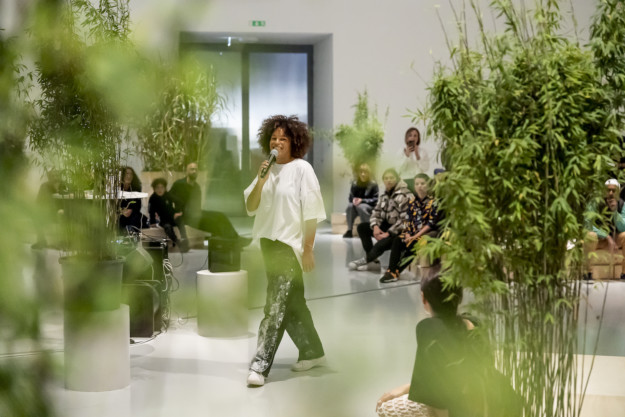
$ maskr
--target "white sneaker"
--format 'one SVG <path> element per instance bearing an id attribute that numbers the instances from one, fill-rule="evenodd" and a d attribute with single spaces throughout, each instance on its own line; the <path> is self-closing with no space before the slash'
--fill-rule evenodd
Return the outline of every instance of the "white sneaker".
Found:
<path id="1" fill-rule="evenodd" d="M 365 265 L 367 264 L 366 259 L 365 257 L 349 262 L 348 267 L 351 270 L 357 270 L 360 266 Z"/>
<path id="2" fill-rule="evenodd" d="M 264 384 L 264 376 L 261 374 L 254 371 L 250 371 L 247 378 L 247 385 L 250 386 L 263 386 Z"/>
<path id="3" fill-rule="evenodd" d="M 326 364 L 326 360 L 325 355 L 316 359 L 308 360 L 302 360 L 297 362 L 291 366 L 291 370 L 295 372 L 299 372 L 306 371 L 315 367 L 322 366 Z"/>
<path id="4" fill-rule="evenodd" d="M 357 270 L 360 271 L 369 271 L 367 270 L 375 271 L 379 271 L 381 268 L 380 261 L 376 259 L 376 260 L 357 266 Z"/>

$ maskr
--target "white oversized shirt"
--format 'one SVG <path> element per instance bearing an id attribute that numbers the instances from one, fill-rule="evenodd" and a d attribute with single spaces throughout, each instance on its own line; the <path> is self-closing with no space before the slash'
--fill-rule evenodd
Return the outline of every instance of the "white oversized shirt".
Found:
<path id="1" fill-rule="evenodd" d="M 301 265 L 304 246 L 304 221 L 315 219 L 318 223 L 323 221 L 326 217 L 318 180 L 311 165 L 303 159 L 296 159 L 286 164 L 275 164 L 268 173 L 268 178 L 262 189 L 260 202 L 258 208 L 253 212 L 248 211 L 248 215 L 256 216 L 253 228 L 253 238 L 256 243 L 261 238 L 280 241 L 292 247 Z M 246 203 L 258 180 L 257 176 L 252 183 L 244 190 L 244 197 Z"/>

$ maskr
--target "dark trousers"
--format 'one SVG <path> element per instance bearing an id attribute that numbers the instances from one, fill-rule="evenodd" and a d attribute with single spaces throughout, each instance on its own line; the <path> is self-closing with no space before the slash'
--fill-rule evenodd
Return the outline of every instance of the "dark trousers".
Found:
<path id="1" fill-rule="evenodd" d="M 166 234 L 169 238 L 174 244 L 177 243 L 177 237 L 174 230 L 174 226 L 176 225 L 176 221 L 169 223 L 160 223 L 160 225 L 164 230 Z M 182 229 L 183 228 L 179 227 L 180 232 L 182 237 Z M 182 238 L 186 238 L 186 234 L 185 236 Z"/>
<path id="2" fill-rule="evenodd" d="M 392 234 L 388 237 L 376 242 L 375 244 L 372 243 L 373 233 L 370 223 L 366 222 L 367 223 L 360 223 L 357 228 L 359 237 L 360 237 L 363 247 L 366 253 L 366 261 L 371 262 L 375 260 L 387 250 L 391 249 L 391 248 L 395 235 Z M 383 231 L 387 231 L 391 226 L 385 222 L 380 227 Z"/>
<path id="3" fill-rule="evenodd" d="M 392 242 L 389 264 L 387 271 L 396 277 L 407 267 L 409 263 L 407 260 L 408 257 L 412 255 L 414 246 L 418 241 L 412 241 L 408 246 L 403 240 L 403 239 L 398 236 Z"/>
<path id="4" fill-rule="evenodd" d="M 431 231 L 421 236 L 418 240 L 411 242 L 408 246 L 398 235 L 392 243 L 389 264 L 387 271 L 394 275 L 396 278 L 410 263 L 407 259 L 414 254 L 415 245 L 422 239 L 429 237 L 436 237 L 439 233 L 436 231 Z"/>
<path id="5" fill-rule="evenodd" d="M 257 352 L 250 365 L 249 369 L 267 376 L 270 370 L 277 350 L 285 331 L 291 338 L 299 351 L 298 360 L 307 360 L 319 358 L 324 355 L 324 351 L 305 300 L 302 270 L 292 248 L 284 243 L 263 238 L 260 242 L 267 272 L 268 283 L 266 303 L 264 309 L 264 316 L 259 328 L 258 335 Z"/>
<path id="6" fill-rule="evenodd" d="M 181 237 L 186 239 L 186 231 L 183 231 L 186 224 L 190 226 L 211 234 L 213 236 L 233 239 L 238 238 L 238 234 L 230 221 L 225 214 L 215 211 L 210 211 L 202 210 L 199 217 L 187 217 L 184 215 L 178 218 L 177 222 L 180 230 Z"/>

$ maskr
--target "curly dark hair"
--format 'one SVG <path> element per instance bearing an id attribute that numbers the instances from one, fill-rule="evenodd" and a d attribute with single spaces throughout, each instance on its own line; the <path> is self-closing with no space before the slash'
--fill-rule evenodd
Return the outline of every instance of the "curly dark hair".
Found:
<path id="1" fill-rule="evenodd" d="M 159 185 L 163 185 L 166 189 L 168 184 L 166 179 L 161 177 L 154 179 L 151 184 L 152 189 L 153 188 L 155 188 Z"/>
<path id="2" fill-rule="evenodd" d="M 299 120 L 298 117 L 293 115 L 288 117 L 283 115 L 274 115 L 264 120 L 258 132 L 258 142 L 264 153 L 268 155 L 270 151 L 270 140 L 273 133 L 277 128 L 282 128 L 286 136 L 290 139 L 291 151 L 291 156 L 295 158 L 302 158 L 306 153 L 312 141 L 307 125 Z"/>
<path id="3" fill-rule="evenodd" d="M 421 135 L 419 130 L 415 127 L 411 127 L 406 131 L 405 136 L 405 140 L 406 140 L 408 136 L 412 131 L 416 131 L 417 133 L 417 145 L 420 145 Z"/>
<path id="4" fill-rule="evenodd" d="M 142 189 L 142 185 L 138 176 L 133 168 L 129 166 L 124 166 L 120 168 L 121 180 L 123 182 L 123 179 L 126 172 L 126 170 L 130 170 L 132 173 L 133 177 L 131 183 L 130 191 L 141 191 Z M 122 185 L 123 188 L 123 183 Z"/>

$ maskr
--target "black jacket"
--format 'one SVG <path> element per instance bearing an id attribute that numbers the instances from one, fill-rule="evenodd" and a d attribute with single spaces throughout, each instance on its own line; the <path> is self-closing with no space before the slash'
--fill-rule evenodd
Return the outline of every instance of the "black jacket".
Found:
<path id="1" fill-rule="evenodd" d="M 373 207 L 377 204 L 379 191 L 378 186 L 375 182 L 371 181 L 365 185 L 359 185 L 355 180 L 351 186 L 349 198 L 349 202 L 352 203 L 354 198 L 361 198 L 363 203 Z"/>
<path id="2" fill-rule="evenodd" d="M 158 196 L 155 192 L 150 196 L 148 204 L 149 220 L 150 224 L 157 224 L 160 220 L 161 225 L 167 224 L 174 225 L 174 218 L 173 216 L 175 212 L 171 198 L 171 196 L 167 192 L 162 196 Z M 157 221 L 156 215 L 158 215 L 158 219 Z"/>
<path id="3" fill-rule="evenodd" d="M 172 201 L 176 212 L 182 212 L 184 217 L 187 219 L 198 219 L 201 215 L 201 189 L 198 183 L 188 184 L 186 177 L 174 182 L 169 192 Z"/>

